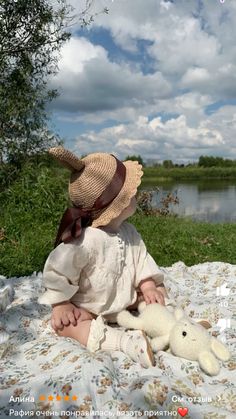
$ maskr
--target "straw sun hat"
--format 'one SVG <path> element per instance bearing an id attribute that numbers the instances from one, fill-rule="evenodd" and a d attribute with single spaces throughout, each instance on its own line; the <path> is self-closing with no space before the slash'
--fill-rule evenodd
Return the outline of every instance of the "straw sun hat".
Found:
<path id="1" fill-rule="evenodd" d="M 80 210 L 83 217 L 89 214 L 90 224 L 93 227 L 103 226 L 108 224 L 111 220 L 118 217 L 123 210 L 128 206 L 132 197 L 136 195 L 137 189 L 141 182 L 141 178 L 143 174 L 141 165 L 136 161 L 128 161 L 122 162 L 113 155 L 106 153 L 92 153 L 83 158 L 79 158 L 70 151 L 60 146 L 49 149 L 49 153 L 65 167 L 69 169 L 71 173 L 69 184 L 69 195 L 75 209 Z M 79 234 L 73 236 L 78 236 Z"/>

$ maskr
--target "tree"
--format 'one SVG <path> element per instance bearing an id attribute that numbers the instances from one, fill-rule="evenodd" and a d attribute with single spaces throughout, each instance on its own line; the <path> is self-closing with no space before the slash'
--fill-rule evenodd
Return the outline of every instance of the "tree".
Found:
<path id="1" fill-rule="evenodd" d="M 225 159 L 221 157 L 207 156 L 201 156 L 199 157 L 198 166 L 203 167 L 234 167 L 236 166 L 236 162 L 235 160 Z"/>
<path id="2" fill-rule="evenodd" d="M 55 98 L 58 94 L 56 90 L 47 90 L 48 77 L 57 72 L 58 53 L 61 47 L 70 37 L 69 27 L 77 23 L 82 27 L 89 25 L 97 15 L 110 12 L 106 7 L 96 13 L 92 7 L 96 0 L 86 0 L 82 11 L 76 15 L 72 15 L 73 8 L 67 5 L 66 0 L 0 0 L 0 166 L 6 168 L 5 162 L 14 164 L 15 168 L 19 168 L 28 156 L 42 152 L 50 146 L 61 141 L 47 129 L 47 123 L 48 115 L 45 109 L 48 102 Z"/>
<path id="3" fill-rule="evenodd" d="M 103 13 L 107 14 L 109 13 L 109 9 L 106 7 L 105 7 L 100 10 L 99 10 L 96 12 L 91 13 L 91 10 L 95 2 L 95 0 L 86 0 L 85 4 L 84 9 L 80 14 L 79 16 L 75 16 L 75 19 L 78 20 L 81 26 L 81 27 L 85 27 L 89 25 L 94 21 L 94 17 L 99 15 Z"/>
<path id="4" fill-rule="evenodd" d="M 164 160 L 163 163 L 163 167 L 169 169 L 169 168 L 173 168 L 174 166 L 173 162 L 171 161 L 173 160 Z"/>
<path id="5" fill-rule="evenodd" d="M 66 0 L 57 0 L 53 6 L 51 1 L 43 0 L 1 0 L 0 7 L 0 164 L 5 161 L 20 165 L 27 155 L 33 154 L 45 149 L 55 140 L 55 136 L 50 133 L 46 127 L 47 114 L 45 110 L 46 103 L 56 96 L 58 92 L 47 90 L 47 84 L 48 76 L 56 72 L 57 68 L 58 51 L 64 42 L 69 39 L 70 35 L 65 29 L 70 9 L 66 4 Z"/>

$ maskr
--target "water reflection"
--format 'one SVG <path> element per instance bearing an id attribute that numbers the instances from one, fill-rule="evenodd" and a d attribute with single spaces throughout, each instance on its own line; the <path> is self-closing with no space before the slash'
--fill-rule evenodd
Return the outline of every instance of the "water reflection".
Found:
<path id="1" fill-rule="evenodd" d="M 236 182 L 228 181 L 208 181 L 181 181 L 160 183 L 155 185 L 159 187 L 159 193 L 154 192 L 152 202 L 153 206 L 160 206 L 160 201 L 170 192 L 174 194 L 177 193 L 179 200 L 179 205 L 170 204 L 170 212 L 183 216 L 191 217 L 192 219 L 210 222 L 236 222 Z M 154 186 L 153 181 L 150 185 L 146 183 L 142 185 L 142 189 L 150 189 Z"/>

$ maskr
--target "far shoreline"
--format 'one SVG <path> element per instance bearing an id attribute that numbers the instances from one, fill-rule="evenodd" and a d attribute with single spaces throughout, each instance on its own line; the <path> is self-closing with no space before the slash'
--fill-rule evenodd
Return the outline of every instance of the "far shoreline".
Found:
<path id="1" fill-rule="evenodd" d="M 173 180 L 198 180 L 200 179 L 205 180 L 209 179 L 222 180 L 236 180 L 236 167 L 210 167 L 206 168 L 200 167 L 185 167 L 181 168 L 179 167 L 167 168 L 161 167 L 144 167 L 143 170 L 144 174 L 143 181 L 148 181 L 152 182 L 157 181 L 161 182 Z"/>

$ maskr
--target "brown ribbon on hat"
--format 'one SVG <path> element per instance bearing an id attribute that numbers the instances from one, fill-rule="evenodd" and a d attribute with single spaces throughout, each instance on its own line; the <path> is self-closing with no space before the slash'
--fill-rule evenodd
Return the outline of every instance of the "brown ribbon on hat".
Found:
<path id="1" fill-rule="evenodd" d="M 117 165 L 115 173 L 110 183 L 107 187 L 102 193 L 96 200 L 92 208 L 82 208 L 77 206 L 72 208 L 68 208 L 64 213 L 62 217 L 55 242 L 54 247 L 58 246 L 61 242 L 67 243 L 74 239 L 78 238 L 81 234 L 82 228 L 91 225 L 92 220 L 94 211 L 100 210 L 105 208 L 109 206 L 119 193 L 123 186 L 125 181 L 126 173 L 126 168 L 124 164 L 113 155 L 112 155 L 116 160 Z"/>

